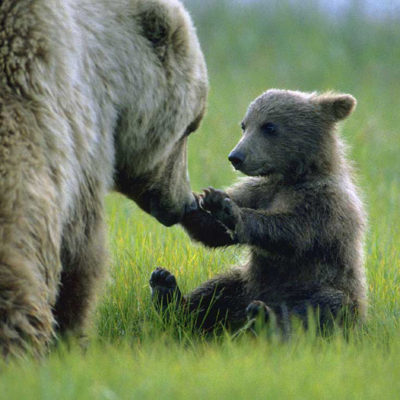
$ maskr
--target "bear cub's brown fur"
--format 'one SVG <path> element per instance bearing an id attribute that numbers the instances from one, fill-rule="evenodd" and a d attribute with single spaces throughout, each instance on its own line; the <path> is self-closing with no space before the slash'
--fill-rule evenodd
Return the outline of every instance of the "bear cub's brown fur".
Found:
<path id="1" fill-rule="evenodd" d="M 197 321 L 204 329 L 210 329 L 221 323 L 234 327 L 246 322 L 246 311 L 251 314 L 263 308 L 267 319 L 273 313 L 281 324 L 295 315 L 306 323 L 309 308 L 315 311 L 322 325 L 335 319 L 343 322 L 343 310 L 352 320 L 363 318 L 366 312 L 366 282 L 363 264 L 363 244 L 366 217 L 352 177 L 352 171 L 346 159 L 342 142 L 335 129 L 337 122 L 349 116 L 357 102 L 351 95 L 330 93 L 318 94 L 273 89 L 266 92 L 251 103 L 242 123 L 243 136 L 229 157 L 234 167 L 249 176 L 224 192 L 210 188 L 198 197 L 201 208 L 186 215 L 182 224 L 192 238 L 210 247 L 240 244 L 249 246 L 250 256 L 245 265 L 233 269 L 206 282 L 185 297 L 181 296 L 174 277 L 168 271 L 159 268 L 153 272 L 150 282 L 154 301 L 165 304 L 174 297 L 190 311 L 198 313 Z"/>

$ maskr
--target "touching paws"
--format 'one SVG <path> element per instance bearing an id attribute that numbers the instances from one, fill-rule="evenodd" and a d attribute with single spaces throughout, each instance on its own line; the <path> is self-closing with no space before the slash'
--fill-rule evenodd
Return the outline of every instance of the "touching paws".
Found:
<path id="1" fill-rule="evenodd" d="M 204 189 L 204 193 L 200 195 L 200 207 L 212 214 L 212 215 L 230 230 L 234 231 L 238 220 L 239 208 L 229 197 L 224 191 L 219 190 L 209 187 L 210 188 Z"/>
<path id="2" fill-rule="evenodd" d="M 182 296 L 176 281 L 175 276 L 171 274 L 168 270 L 158 267 L 152 272 L 149 283 L 151 288 L 153 303 L 158 307 L 164 308 L 173 301 L 179 302 Z"/>

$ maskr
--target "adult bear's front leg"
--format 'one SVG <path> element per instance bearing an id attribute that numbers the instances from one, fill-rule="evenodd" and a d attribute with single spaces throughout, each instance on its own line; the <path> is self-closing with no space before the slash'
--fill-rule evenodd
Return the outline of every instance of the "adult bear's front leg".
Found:
<path id="1" fill-rule="evenodd" d="M 51 307 L 47 300 L 48 289 L 44 283 L 37 279 L 38 273 L 35 264 L 20 258 L 17 263 L 11 264 L 0 262 L 0 311 L 1 315 L 0 332 L 0 357 L 6 358 L 10 357 L 21 356 L 28 352 L 38 357 L 43 355 L 47 352 L 48 346 L 54 338 L 54 319 L 51 311 Z"/>
<path id="2" fill-rule="evenodd" d="M 61 274 L 61 284 L 56 304 L 54 308 L 54 313 L 57 323 L 57 330 L 60 335 L 68 335 L 72 334 L 79 337 L 85 334 L 85 331 L 90 320 L 89 317 L 96 303 L 96 295 L 103 283 L 106 271 L 105 268 L 108 258 L 105 242 L 105 230 L 100 203 L 98 203 L 99 208 L 93 207 L 92 213 L 88 219 L 71 225 L 78 230 L 67 233 L 64 239 L 66 242 L 74 240 L 74 235 L 81 237 L 80 232 L 80 228 L 86 228 L 84 239 L 80 244 L 80 252 L 71 253 L 65 244 L 62 251 L 62 256 L 63 270 Z M 94 200 L 92 204 L 96 204 Z"/>

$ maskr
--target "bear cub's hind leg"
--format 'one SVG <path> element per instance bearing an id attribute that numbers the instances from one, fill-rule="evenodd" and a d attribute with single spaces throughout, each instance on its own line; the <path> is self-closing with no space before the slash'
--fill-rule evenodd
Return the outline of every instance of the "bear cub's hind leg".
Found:
<path id="1" fill-rule="evenodd" d="M 165 269 L 159 267 L 152 272 L 149 283 L 151 288 L 152 298 L 154 305 L 159 309 L 165 309 L 170 303 L 174 301 L 178 304 L 181 302 L 182 296 L 179 288 L 177 284 L 175 276 Z"/>

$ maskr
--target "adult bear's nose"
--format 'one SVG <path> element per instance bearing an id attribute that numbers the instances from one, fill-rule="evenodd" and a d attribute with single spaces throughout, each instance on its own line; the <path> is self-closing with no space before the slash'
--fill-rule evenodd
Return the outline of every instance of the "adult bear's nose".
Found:
<path id="1" fill-rule="evenodd" d="M 245 159 L 245 155 L 241 152 L 236 150 L 234 150 L 229 154 L 228 158 L 234 167 L 236 169 L 240 168 L 241 164 L 243 163 Z"/>

